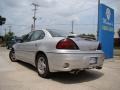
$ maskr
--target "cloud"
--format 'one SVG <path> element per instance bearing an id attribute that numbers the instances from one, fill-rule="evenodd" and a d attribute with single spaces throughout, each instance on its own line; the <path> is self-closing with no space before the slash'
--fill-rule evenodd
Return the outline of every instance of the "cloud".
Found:
<path id="1" fill-rule="evenodd" d="M 17 34 L 15 35 L 20 35 L 30 31 L 30 27 L 33 22 L 33 18 L 32 20 L 33 15 L 33 11 L 32 11 L 34 7 L 31 5 L 33 2 L 39 4 L 40 6 L 37 11 L 37 18 L 38 18 L 36 22 L 37 26 L 37 29 L 41 28 L 45 28 L 45 27 L 58 29 L 71 30 L 71 22 L 73 19 L 76 24 L 80 24 L 82 25 L 75 25 L 74 27 L 76 32 L 81 33 L 82 32 L 88 33 L 88 32 L 96 34 L 97 33 L 95 33 L 97 29 L 95 25 L 96 23 L 97 25 L 97 0 L 1 0 L 0 3 L 0 15 L 1 15 L 7 18 L 7 20 L 6 24 L 13 24 L 12 29 L 13 27 L 13 31 Z M 120 1 L 118 0 L 102 0 L 100 1 L 115 9 L 115 22 L 119 22 L 120 13 L 119 8 L 120 10 L 120 5 L 119 7 Z M 26 25 L 26 26 L 19 27 L 21 26 L 15 26 L 15 24 L 20 25 Z M 90 24 L 90 25 L 85 26 L 85 25 L 82 24 Z M 116 30 L 119 26 L 117 24 Z M 7 28 L 7 26 L 4 26 L 4 28 Z M 59 25 L 59 24 L 63 24 L 64 25 Z"/>

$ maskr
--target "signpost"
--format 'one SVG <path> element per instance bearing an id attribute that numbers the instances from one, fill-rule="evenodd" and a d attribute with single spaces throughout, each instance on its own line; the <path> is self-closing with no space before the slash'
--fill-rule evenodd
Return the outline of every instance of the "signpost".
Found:
<path id="1" fill-rule="evenodd" d="M 106 59 L 107 58 L 113 58 L 114 43 L 114 10 L 111 8 L 103 4 L 100 4 L 99 7 L 99 14 L 98 19 L 99 17 L 99 24 L 98 22 L 99 27 L 98 25 L 99 29 L 98 38 L 102 45 L 102 50 L 104 51 Z"/>

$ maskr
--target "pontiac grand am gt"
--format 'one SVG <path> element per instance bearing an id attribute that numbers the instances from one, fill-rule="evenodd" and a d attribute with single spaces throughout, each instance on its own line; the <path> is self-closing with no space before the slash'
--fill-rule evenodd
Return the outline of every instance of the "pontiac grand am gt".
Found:
<path id="1" fill-rule="evenodd" d="M 37 30 L 31 32 L 25 36 L 21 43 L 18 43 L 14 45 L 9 54 L 10 59 L 14 62 L 18 60 L 29 63 L 36 67 L 39 75 L 44 78 L 48 77 L 52 72 L 58 72 L 65 71 L 69 72 L 77 70 L 94 69 L 92 68 L 100 69 L 102 68 L 104 59 L 104 55 L 101 49 L 101 45 L 100 43 L 96 41 L 78 37 L 74 35 L 72 36 L 73 35 L 66 37 L 59 34 L 61 33 L 58 33 L 52 30 Z"/>

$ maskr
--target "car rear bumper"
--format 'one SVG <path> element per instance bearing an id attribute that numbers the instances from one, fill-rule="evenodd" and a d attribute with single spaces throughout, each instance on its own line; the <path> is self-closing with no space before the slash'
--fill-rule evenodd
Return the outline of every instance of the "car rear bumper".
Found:
<path id="1" fill-rule="evenodd" d="M 101 68 L 103 64 L 104 59 L 104 55 L 102 51 L 87 51 L 71 50 L 56 50 L 58 51 L 47 52 L 48 61 L 49 65 L 50 72 L 66 71 L 79 70 L 89 69 L 96 68 Z"/>

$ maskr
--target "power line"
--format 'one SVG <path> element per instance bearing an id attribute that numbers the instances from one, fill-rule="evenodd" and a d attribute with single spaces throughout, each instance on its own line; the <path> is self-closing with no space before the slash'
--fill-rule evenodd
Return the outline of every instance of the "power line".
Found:
<path id="1" fill-rule="evenodd" d="M 14 26 L 25 26 L 25 27 L 29 25 L 23 25 L 11 24 L 6 24 L 3 26 L 11 26 L 9 25 Z"/>
<path id="2" fill-rule="evenodd" d="M 21 26 L 26 27 L 32 27 L 29 25 L 22 25 L 10 24 L 6 24 L 3 26 L 12 26 L 12 27 L 16 26 L 21 27 Z M 76 25 L 97 25 L 95 22 L 94 24 L 88 23 L 89 24 L 83 23 L 79 23 L 77 24 L 73 24 Z M 47 24 L 45 26 L 60 25 L 72 25 L 70 24 Z M 120 22 L 116 23 L 114 24 L 120 24 Z M 41 25 L 37 25 L 35 26 L 39 26 Z"/>
<path id="3" fill-rule="evenodd" d="M 97 5 L 90 7 L 86 9 L 80 10 L 80 14 L 82 12 L 85 12 L 91 9 L 97 9 L 95 7 L 99 6 Z M 110 3 L 117 3 L 119 0 L 115 2 L 114 0 L 113 1 L 105 2 L 109 4 Z"/>

